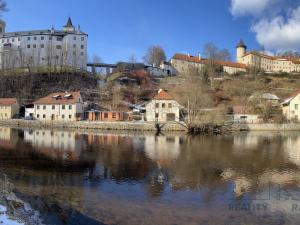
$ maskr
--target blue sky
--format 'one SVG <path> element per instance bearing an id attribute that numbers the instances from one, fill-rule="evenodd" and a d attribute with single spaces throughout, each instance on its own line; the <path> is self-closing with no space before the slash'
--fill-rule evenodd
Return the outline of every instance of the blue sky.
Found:
<path id="1" fill-rule="evenodd" d="M 97 55 L 101 57 L 104 62 L 110 63 L 129 59 L 133 53 L 138 59 L 142 58 L 149 46 L 159 44 L 164 48 L 169 59 L 175 53 L 189 53 L 195 55 L 201 52 L 205 43 L 212 42 L 221 48 L 228 48 L 235 57 L 235 45 L 242 37 L 250 48 L 258 48 L 263 41 L 257 41 L 260 31 L 253 29 L 265 18 L 260 15 L 268 7 L 260 2 L 277 1 L 279 0 L 187 0 L 87 0 L 83 1 L 73 0 L 7 0 L 9 11 L 3 14 L 3 18 L 7 23 L 7 31 L 16 31 L 36 29 L 49 29 L 52 25 L 59 30 L 66 22 L 68 16 L 71 16 L 74 25 L 80 24 L 82 30 L 89 34 L 89 56 Z M 250 7 L 243 5 L 246 1 L 255 8 L 250 12 L 246 10 Z M 251 2 L 257 2 L 259 10 Z M 269 50 L 278 48 L 273 46 Z"/>

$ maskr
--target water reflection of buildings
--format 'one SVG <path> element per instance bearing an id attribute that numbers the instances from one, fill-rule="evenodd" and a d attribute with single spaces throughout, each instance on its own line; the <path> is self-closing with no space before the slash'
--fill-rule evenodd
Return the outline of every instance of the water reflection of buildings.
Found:
<path id="1" fill-rule="evenodd" d="M 283 145 L 284 149 L 285 154 L 286 152 L 286 157 L 287 157 L 289 161 L 293 162 L 295 165 L 300 166 L 300 137 L 298 133 L 294 133 L 293 135 L 291 134 L 288 136 L 287 136 L 285 141 Z"/>
<path id="2" fill-rule="evenodd" d="M 52 158 L 56 158 L 58 157 L 63 159 L 72 160 L 79 159 L 79 157 L 86 144 L 84 140 L 81 136 L 74 132 L 70 131 L 61 131 L 43 130 L 24 130 L 24 141 L 31 144 L 34 147 L 40 152 L 49 156 Z"/>
<path id="3" fill-rule="evenodd" d="M 179 156 L 180 152 L 180 142 L 181 140 L 179 136 L 145 136 L 145 151 L 148 157 L 154 161 L 161 163 L 164 163 L 169 161 L 174 160 Z"/>
<path id="4" fill-rule="evenodd" d="M 14 129 L 6 127 L 0 127 L 0 145 L 1 147 L 10 148 L 14 148 L 18 141 L 18 131 Z"/>

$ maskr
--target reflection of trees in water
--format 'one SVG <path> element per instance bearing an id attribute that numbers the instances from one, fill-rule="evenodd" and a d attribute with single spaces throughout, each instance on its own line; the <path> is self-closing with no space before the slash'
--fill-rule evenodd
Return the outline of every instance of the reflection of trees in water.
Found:
<path id="1" fill-rule="evenodd" d="M 15 130 L 9 134 L 14 141 L 8 151 L 4 145 L 0 151 L 0 161 L 11 167 L 24 167 L 36 170 L 71 171 L 87 172 L 87 179 L 97 178 L 96 182 L 104 179 L 113 180 L 117 182 L 137 182 L 142 183 L 145 190 L 151 198 L 160 196 L 169 185 L 174 192 L 188 189 L 197 191 L 204 188 L 207 190 L 204 197 L 209 200 L 213 197 L 215 192 L 220 189 L 225 191 L 229 188 L 224 179 L 224 172 L 233 171 L 235 175 L 227 176 L 228 180 L 237 181 L 243 185 L 251 183 L 253 189 L 259 188 L 264 182 L 257 182 L 258 179 L 264 179 L 270 171 L 299 171 L 295 162 L 290 160 L 292 146 L 300 143 L 298 135 L 293 135 L 261 133 L 253 133 L 222 136 L 203 136 L 191 137 L 171 135 L 161 136 L 150 135 L 138 136 L 106 134 L 95 134 L 91 133 L 74 135 L 77 151 L 36 147 L 22 141 L 23 137 L 19 130 Z M 44 178 L 40 178 L 42 182 L 48 183 L 63 182 L 64 177 L 55 176 Z"/>

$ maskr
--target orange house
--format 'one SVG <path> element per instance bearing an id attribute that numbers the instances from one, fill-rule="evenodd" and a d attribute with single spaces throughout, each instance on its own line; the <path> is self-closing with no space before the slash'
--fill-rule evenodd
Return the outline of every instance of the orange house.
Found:
<path id="1" fill-rule="evenodd" d="M 129 119 L 129 117 L 127 113 L 126 112 L 114 111 L 101 111 L 93 110 L 87 112 L 87 120 L 92 121 L 106 121 L 110 122 L 121 121 L 125 121 Z"/>

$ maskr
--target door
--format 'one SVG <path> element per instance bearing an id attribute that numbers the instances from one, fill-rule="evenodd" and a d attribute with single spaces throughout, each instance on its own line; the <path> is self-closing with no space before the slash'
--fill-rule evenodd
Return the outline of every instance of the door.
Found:
<path id="1" fill-rule="evenodd" d="M 175 121 L 176 116 L 175 115 L 174 113 L 168 113 L 167 116 L 167 121 Z"/>

